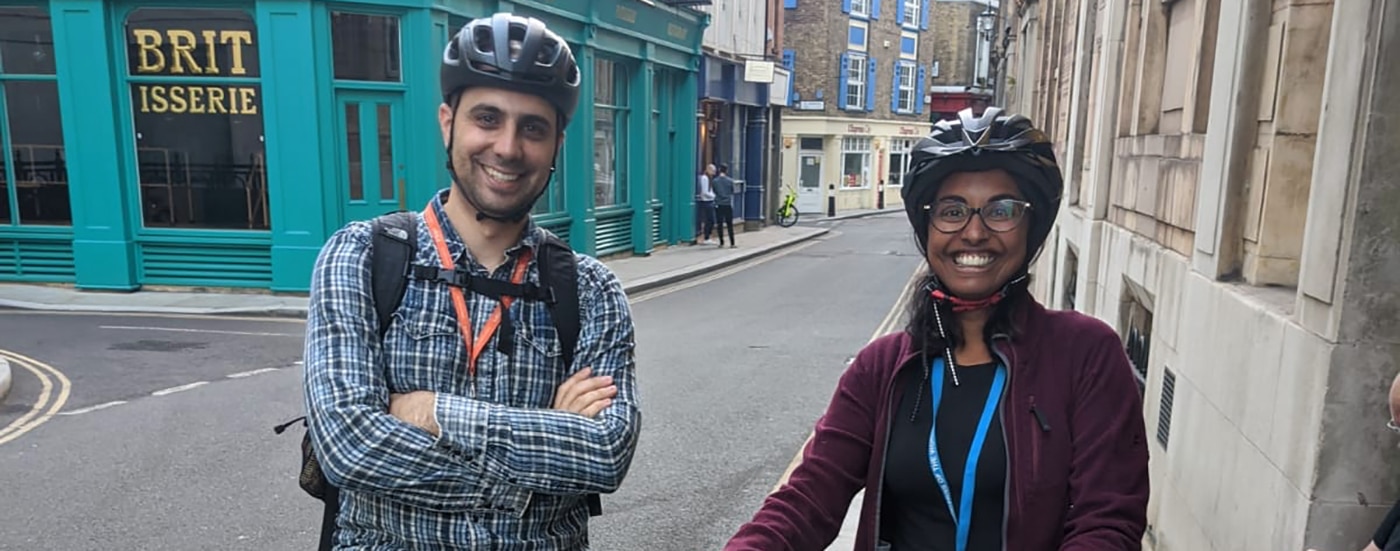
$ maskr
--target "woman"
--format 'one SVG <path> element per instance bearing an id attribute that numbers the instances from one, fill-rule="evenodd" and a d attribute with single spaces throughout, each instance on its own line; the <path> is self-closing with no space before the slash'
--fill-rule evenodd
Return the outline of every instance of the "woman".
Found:
<path id="1" fill-rule="evenodd" d="M 979 117 L 965 109 L 956 120 L 939 122 L 913 149 L 913 164 L 902 191 L 908 216 L 931 273 L 911 301 L 911 320 L 905 331 L 872 341 L 846 371 L 799 464 L 787 482 L 728 543 L 726 550 L 821 551 L 835 538 L 853 495 L 865 488 L 855 549 L 859 551 L 1140 550 L 1149 493 L 1148 459 L 1139 391 L 1119 338 L 1106 324 L 1076 312 L 1051 312 L 1035 302 L 1028 290 L 1028 267 L 1047 239 L 1059 207 L 1063 184 L 1049 140 L 1026 119 L 989 108 Z"/>

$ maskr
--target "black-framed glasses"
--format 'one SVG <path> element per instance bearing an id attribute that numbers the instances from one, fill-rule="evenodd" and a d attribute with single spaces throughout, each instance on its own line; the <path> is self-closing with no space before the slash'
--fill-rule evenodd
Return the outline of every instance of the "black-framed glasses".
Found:
<path id="1" fill-rule="evenodd" d="M 951 234 L 960 232 L 966 227 L 974 215 L 979 216 L 987 230 L 1000 233 L 1012 231 L 1018 227 L 1032 206 L 1029 202 L 1016 199 L 1007 198 L 992 201 L 980 207 L 972 207 L 961 201 L 955 200 L 947 200 L 924 206 L 924 210 L 928 211 L 930 226 L 943 233 Z"/>

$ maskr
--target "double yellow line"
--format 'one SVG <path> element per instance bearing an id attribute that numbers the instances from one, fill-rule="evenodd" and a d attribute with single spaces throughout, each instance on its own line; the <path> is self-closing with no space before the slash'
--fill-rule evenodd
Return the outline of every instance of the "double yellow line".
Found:
<path id="1" fill-rule="evenodd" d="M 896 329 L 902 321 L 902 313 L 913 293 L 913 289 L 921 282 L 926 273 L 927 264 L 921 262 L 904 286 L 887 314 L 868 340 L 867 344 Z M 792 473 L 801 461 L 803 452 L 814 435 L 814 430 L 799 448 L 796 454 L 770 493 L 778 491 L 788 480 Z"/>
<path id="2" fill-rule="evenodd" d="M 8 361 L 12 367 L 24 368 L 34 374 L 40 381 L 42 388 L 40 395 L 34 406 L 24 415 L 0 430 L 0 446 L 36 428 L 49 420 L 65 405 L 71 391 L 71 383 L 67 377 L 56 368 L 28 357 L 10 351 L 0 350 L 0 357 Z"/>

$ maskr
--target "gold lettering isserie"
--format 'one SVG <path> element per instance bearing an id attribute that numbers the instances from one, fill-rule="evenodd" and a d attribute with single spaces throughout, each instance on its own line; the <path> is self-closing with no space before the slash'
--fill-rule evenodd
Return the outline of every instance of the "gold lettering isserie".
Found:
<path id="1" fill-rule="evenodd" d="M 140 101 L 139 112 L 144 113 L 258 115 L 257 94 L 256 88 L 234 86 L 226 87 L 212 86 L 150 85 L 142 84 L 137 87 Z"/>

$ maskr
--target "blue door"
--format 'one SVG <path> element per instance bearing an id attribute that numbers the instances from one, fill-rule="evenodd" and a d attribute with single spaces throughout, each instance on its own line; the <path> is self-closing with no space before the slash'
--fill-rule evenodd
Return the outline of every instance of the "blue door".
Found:
<path id="1" fill-rule="evenodd" d="M 392 92 L 342 91 L 337 93 L 337 126 L 339 169 L 338 195 L 341 199 L 341 223 L 356 220 L 367 220 L 388 212 L 405 209 L 406 180 L 403 119 L 404 113 L 402 93 Z"/>

